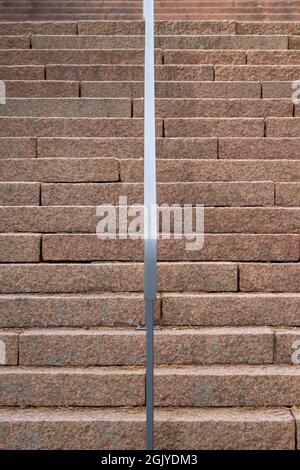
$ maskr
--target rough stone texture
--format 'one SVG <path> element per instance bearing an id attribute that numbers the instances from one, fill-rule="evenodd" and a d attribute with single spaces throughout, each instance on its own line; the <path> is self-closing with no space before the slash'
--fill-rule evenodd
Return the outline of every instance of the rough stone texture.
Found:
<path id="1" fill-rule="evenodd" d="M 294 422 L 289 411 L 266 409 L 255 410 L 247 409 L 227 409 L 203 410 L 199 409 L 183 410 L 158 411 L 157 416 L 156 441 L 159 447 L 167 449 L 171 447 L 175 449 L 186 448 L 198 450 L 205 449 L 217 449 L 221 450 L 238 449 L 294 449 Z M 169 424 L 163 423 L 164 418 Z M 174 412 L 174 417 L 171 417 Z"/>
<path id="2" fill-rule="evenodd" d="M 0 110 L 0 116 L 11 116 L 15 117 L 19 116 L 36 117 L 88 117 L 95 118 L 99 117 L 112 118 L 123 117 L 127 118 L 131 117 L 131 100 L 123 98 L 92 99 L 80 98 L 39 99 L 35 98 L 19 99 L 8 98 L 5 105 L 1 105 Z M 281 115 L 287 115 L 287 109 L 284 114 L 284 107 Z M 271 115 L 280 115 L 279 113 L 270 114 Z"/>
<path id="3" fill-rule="evenodd" d="M 274 184 L 267 182 L 217 182 L 213 183 L 205 182 L 194 183 L 188 182 L 182 183 L 158 183 L 157 187 L 158 193 L 158 203 L 201 204 L 208 206 L 255 206 L 274 205 Z M 128 199 L 128 203 L 141 203 L 143 199 L 143 187 L 141 183 L 88 183 L 67 184 L 61 183 L 54 184 L 42 184 L 42 205 L 98 205 L 101 203 L 106 203 L 119 204 L 119 195 L 126 195 Z"/>
<path id="4" fill-rule="evenodd" d="M 73 366 L 86 366 L 101 365 L 105 366 L 124 365 L 145 365 L 145 332 L 141 331 L 111 330 L 48 330 L 28 330 L 20 336 L 20 364 L 28 366 Z M 224 363 L 234 364 L 243 363 L 254 364 L 273 363 L 273 334 L 271 329 L 265 328 L 208 328 L 210 329 L 187 330 L 163 330 L 155 332 L 155 364 L 205 364 Z"/>
<path id="5" fill-rule="evenodd" d="M 159 98 L 223 98 L 260 98 L 261 94 L 261 85 L 257 82 L 211 82 L 191 81 L 187 82 L 181 81 L 156 81 L 156 97 Z M 124 82 L 124 83 L 114 81 L 110 82 L 83 82 L 81 84 L 81 92 L 82 96 L 91 97 L 124 97 L 141 98 L 143 95 L 143 82 L 139 81 Z"/>
<path id="6" fill-rule="evenodd" d="M 205 231 L 208 233 L 260 233 L 264 234 L 269 233 L 292 233 L 299 234 L 300 224 L 300 207 L 289 208 L 273 207 L 264 208 L 260 207 L 250 208 L 246 208 L 205 208 Z"/>
<path id="7" fill-rule="evenodd" d="M 144 402 L 144 373 L 141 369 L 95 368 L 84 369 L 76 368 L 41 368 L 7 367 L 0 370 L 0 381 L 1 389 L 0 406 L 49 406 L 53 407 L 66 406 L 142 406 Z"/>
<path id="8" fill-rule="evenodd" d="M 205 99 L 158 99 L 156 102 L 156 113 L 157 117 L 176 118 L 207 117 L 214 117 L 221 118 L 225 117 L 230 118 L 243 117 L 248 118 L 274 116 L 293 117 L 293 103 L 289 100 L 239 100 Z M 144 115 L 143 100 L 133 100 L 133 117 L 141 117 Z"/>
<path id="9" fill-rule="evenodd" d="M 144 143 L 143 138 L 107 138 L 103 139 L 99 138 L 39 138 L 37 144 L 37 154 L 39 158 L 55 157 L 64 158 L 70 157 L 75 158 L 89 157 L 98 158 L 110 157 L 113 158 L 143 158 L 144 149 L 143 147 Z M 188 139 L 181 138 L 158 138 L 156 142 L 157 144 L 157 158 L 205 158 L 203 159 L 217 158 L 217 139 L 187 138 Z"/>
<path id="10" fill-rule="evenodd" d="M 281 34 L 300 34 L 300 27 L 298 22 L 283 22 L 281 21 L 275 22 L 237 22 L 236 26 L 236 30 L 237 34 L 276 34 L 274 35 Z"/>
<path id="11" fill-rule="evenodd" d="M 276 184 L 276 204 L 284 206 L 299 206 L 300 204 L 300 183 L 280 183 Z"/>
<path id="12" fill-rule="evenodd" d="M 39 204 L 40 196 L 40 185 L 37 183 L 7 183 L 3 182 L 5 183 L 0 183 L 0 204 L 3 206 L 24 206 L 28 205 L 30 206 Z"/>
<path id="13" fill-rule="evenodd" d="M 48 264 L 0 265 L 0 293 L 36 293 L 40 292 L 55 293 L 70 293 L 106 291 L 121 292 L 143 292 L 143 264 L 127 263 L 96 263 L 94 264 Z M 237 266 L 233 263 L 194 263 L 163 263 L 158 265 L 158 284 L 159 290 L 168 292 L 177 291 L 181 292 L 188 291 L 206 291 L 210 292 L 221 291 L 237 291 Z"/>
<path id="14" fill-rule="evenodd" d="M 44 80 L 44 66 L 10 66 L 0 65 L 0 72 L 1 80 Z"/>
<path id="15" fill-rule="evenodd" d="M 79 97 L 79 81 L 67 81 L 63 82 L 59 81 L 47 81 L 45 80 L 41 81 L 37 80 L 33 81 L 28 81 L 10 80 L 6 82 L 6 93 L 7 97 L 30 98 L 50 98 L 73 97 Z"/>
<path id="16" fill-rule="evenodd" d="M 190 160 L 187 167 L 187 160 L 173 160 L 158 160 L 157 165 L 157 180 L 160 182 L 175 182 L 178 180 L 190 182 L 211 181 L 263 181 L 286 182 L 298 182 L 300 178 L 300 160 L 253 160 Z M 121 181 L 126 182 L 139 182 L 143 181 L 143 167 L 142 162 L 134 160 L 125 159 L 120 161 Z"/>
<path id="17" fill-rule="evenodd" d="M 74 22 L 61 22 L 51 21 L 45 22 L 0 22 L 0 35 L 28 35 L 35 34 L 52 35 L 52 34 L 56 35 L 60 34 L 64 35 L 71 34 L 76 34 L 77 28 L 77 24 Z"/>
<path id="18" fill-rule="evenodd" d="M 7 262 L 36 262 L 40 261 L 40 254 L 41 238 L 39 235 L 9 234 L 0 234 L 0 262 L 4 263 Z"/>
<path id="19" fill-rule="evenodd" d="M 296 365 L 300 363 L 299 358 L 300 332 L 300 330 L 296 328 L 285 329 L 281 329 L 275 330 L 275 338 L 274 362 L 280 364 L 292 364 Z"/>
<path id="20" fill-rule="evenodd" d="M 188 251 L 191 242 L 186 239 L 178 240 L 171 239 L 158 241 L 158 260 L 163 261 L 254 261 L 297 261 L 299 257 L 299 235 L 270 235 L 236 234 L 205 234 L 203 249 L 199 246 L 197 250 Z M 53 235 L 42 235 L 42 260 L 48 261 L 143 261 L 144 257 L 143 248 L 143 240 L 120 239 L 114 240 L 100 239 L 94 234 L 69 234 Z"/>
<path id="21" fill-rule="evenodd" d="M 227 49 L 232 50 L 237 49 L 237 50 L 260 49 L 272 50 L 281 49 L 288 49 L 288 37 L 279 35 L 273 36 L 251 35 L 247 36 L 227 35 L 229 36 L 221 35 L 211 35 L 207 36 L 203 35 L 191 36 L 193 35 L 186 36 L 180 35 L 182 36 L 158 36 L 156 39 L 156 46 L 162 48 L 169 49 L 173 48 L 178 49 Z"/>
<path id="22" fill-rule="evenodd" d="M 218 119 L 212 118 L 189 118 L 183 119 L 178 118 L 174 119 L 165 119 L 165 133 L 166 137 L 181 137 L 179 136 L 191 137 L 263 137 L 263 120 L 261 119 L 234 118 L 230 119 L 222 118 Z"/>
<path id="23" fill-rule="evenodd" d="M 245 138 L 241 139 L 233 138 L 227 139 L 219 139 L 219 143 L 218 152 L 219 158 L 230 159 L 278 159 L 295 160 L 300 159 L 300 138 Z"/>
<path id="24" fill-rule="evenodd" d="M 135 97 L 139 98 L 143 97 L 143 88 L 144 86 L 143 81 L 130 81 L 126 82 L 122 81 L 83 81 L 80 82 L 81 88 L 81 96 L 84 97 L 131 97 L 129 98 Z M 164 81 L 159 83 L 165 83 Z"/>
<path id="25" fill-rule="evenodd" d="M 0 49 L 28 49 L 30 46 L 30 37 L 28 36 L 11 36 L 13 35 L 6 36 L 0 35 Z M 5 64 L 8 65 L 10 64 Z"/>
<path id="26" fill-rule="evenodd" d="M 144 67 L 140 65 L 52 65 L 48 65 L 46 69 L 47 80 L 82 80 L 87 81 L 112 80 L 116 81 L 137 80 L 143 80 L 144 71 Z M 214 73 L 213 66 L 207 65 L 155 65 L 156 80 L 165 81 L 175 80 L 180 81 L 208 81 L 213 80 Z M 2 67 L 0 67 L 1 72 Z"/>
<path id="27" fill-rule="evenodd" d="M 297 36 L 290 36 L 289 39 L 289 48 L 292 49 L 298 49 L 300 48 L 300 44 L 299 39 Z"/>
<path id="28" fill-rule="evenodd" d="M 0 159 L 13 158 L 35 158 L 37 150 L 36 149 L 37 144 L 36 139 L 32 138 L 0 138 Z"/>
<path id="29" fill-rule="evenodd" d="M 265 325 L 280 326 L 285 325 L 300 326 L 299 312 L 300 300 L 299 294 L 275 294 L 271 293 L 235 294 L 225 293 L 215 294 L 174 294 L 164 294 L 162 298 L 162 321 L 164 325 L 169 326 L 223 326 L 230 325 L 234 326 L 257 325 Z"/>
<path id="30" fill-rule="evenodd" d="M 144 34 L 144 23 L 141 21 L 78 21 L 78 34 L 81 35 L 140 35 Z"/>
<path id="31" fill-rule="evenodd" d="M 23 207 L 0 207 L 0 231 L 4 233 L 18 232 L 47 233 L 94 233 L 99 220 L 94 206 L 47 206 Z M 205 233 L 210 234 L 218 233 L 261 234 L 273 233 L 292 234 L 298 234 L 300 225 L 300 209 L 296 207 L 289 208 L 279 207 L 244 207 L 221 208 L 213 207 L 204 207 Z M 187 193 L 181 192 L 182 204 L 189 194 L 193 195 L 187 186 Z M 142 191 L 139 191 L 139 203 L 142 199 Z M 111 202 L 118 203 L 116 196 Z M 194 195 L 194 202 L 197 203 L 197 195 Z M 137 189 L 143 189 L 139 185 Z M 174 232 L 173 226 L 170 231 Z"/>
<path id="32" fill-rule="evenodd" d="M 18 341 L 18 334 L 11 331 L 0 331 L 0 366 L 18 365 L 18 352 L 19 348 Z"/>
<path id="33" fill-rule="evenodd" d="M 183 34 L 190 35 L 200 35 L 207 34 L 211 35 L 216 34 L 235 34 L 235 23 L 232 21 L 222 22 L 224 21 L 155 21 L 155 33 L 158 35 L 167 35 L 174 34 L 179 35 Z"/>
<path id="34" fill-rule="evenodd" d="M 291 99 L 291 95 L 294 90 L 292 88 L 292 81 L 286 81 L 280 82 L 272 81 L 270 82 L 263 82 L 262 85 L 262 97 L 265 98 L 279 98 L 283 99 L 284 98 Z"/>
<path id="35" fill-rule="evenodd" d="M 0 160 L 0 181 L 40 181 L 44 182 L 61 181 L 67 182 L 88 181 L 118 181 L 119 177 L 118 161 L 114 159 L 48 159 L 34 159 L 4 159 Z"/>
<path id="36" fill-rule="evenodd" d="M 299 384 L 300 380 L 300 368 L 296 366 L 274 366 L 270 365 L 252 366 L 216 366 L 204 366 L 180 368 L 157 368 L 155 376 L 156 392 L 156 406 L 187 406 L 202 407 L 237 406 L 258 406 L 262 407 L 273 406 L 291 406 L 300 404 Z"/>
<path id="37" fill-rule="evenodd" d="M 68 295 L 64 294 L 54 295 L 28 295 L 24 294 L 16 295 L 4 295 L 0 296 L 0 328 L 17 328 L 74 327 L 135 327 L 144 324 L 144 299 L 142 294 L 111 294 Z M 160 323 L 161 309 L 161 303 L 159 298 L 155 303 L 155 319 L 156 323 Z"/>
<path id="38" fill-rule="evenodd" d="M 215 65 L 215 80 L 220 81 L 238 80 L 253 81 L 270 81 L 272 80 L 277 81 L 298 80 L 300 73 L 300 66 L 295 65 L 291 66 L 285 65 L 264 65 L 260 66 L 250 65 L 235 65 L 231 66 L 221 65 Z"/>
<path id="39" fill-rule="evenodd" d="M 162 51 L 164 59 L 164 64 L 231 64 L 246 64 L 246 53 L 242 51 L 210 50 L 191 50 L 187 49 L 183 50 L 178 49 L 174 50 L 167 50 Z"/>
<path id="40" fill-rule="evenodd" d="M 0 50 L 0 64 L 7 65 L 37 65 L 60 64 L 124 64 L 132 65 L 144 63 L 144 53 L 143 48 L 126 50 L 124 49 L 113 49 L 109 48 L 105 49 L 74 49 L 68 49 L 57 50 L 51 49 L 43 49 L 39 50 L 35 49 L 25 50 Z M 162 55 L 160 51 L 156 51 L 155 60 L 157 64 L 162 64 Z M 235 63 L 245 63 L 245 60 L 241 61 L 236 60 Z M 228 62 L 218 62 L 220 63 L 229 63 Z"/>
<path id="41" fill-rule="evenodd" d="M 1 409 L 0 414 L 0 420 L 3 431 L 3 439 L 1 443 L 1 449 L 26 449 L 30 450 L 47 449 L 118 450 L 145 449 L 145 418 L 144 409 L 78 409 L 74 410 L 29 409 L 25 410 Z M 257 450 L 276 449 L 295 449 L 295 425 L 293 417 L 288 410 L 280 409 L 224 409 L 157 409 L 155 424 L 155 449 L 183 449 L 187 448 L 196 450 L 223 449 Z"/>
<path id="42" fill-rule="evenodd" d="M 240 276 L 240 287 L 241 291 L 258 292 L 270 291 L 275 292 L 300 292 L 300 268 L 299 264 L 242 264 L 239 266 Z"/>
<path id="43" fill-rule="evenodd" d="M 86 36 L 80 35 L 54 36 L 34 35 L 31 37 L 32 49 L 82 49 L 80 50 L 88 49 L 143 49 L 144 43 L 144 39 L 143 35 L 115 35 L 106 35 Z"/>
<path id="44" fill-rule="evenodd" d="M 230 99 L 237 98 L 259 98 L 261 93 L 260 90 L 260 84 L 255 82 L 197 82 L 193 81 L 187 83 L 177 81 L 171 82 L 156 82 L 156 96 L 159 98 L 216 98 Z"/>
<path id="45" fill-rule="evenodd" d="M 300 51 L 292 51 L 253 51 L 247 52 L 247 64 L 262 65 L 271 65 L 269 64 L 279 65 L 283 64 L 290 65 L 294 65 L 292 64 L 298 65 L 300 62 Z"/>
<path id="46" fill-rule="evenodd" d="M 39 137 L 141 137 L 143 134 L 143 119 L 109 118 L 45 118 L 0 117 L 0 136 L 7 137 L 14 135 L 22 137 L 34 136 Z M 156 122 L 157 135 L 159 138 L 162 134 L 162 120 L 158 119 Z"/>
<path id="47" fill-rule="evenodd" d="M 289 137 L 291 138 L 299 136 L 300 126 L 300 118 L 295 117 L 293 118 L 266 118 L 266 135 L 269 137 Z"/>

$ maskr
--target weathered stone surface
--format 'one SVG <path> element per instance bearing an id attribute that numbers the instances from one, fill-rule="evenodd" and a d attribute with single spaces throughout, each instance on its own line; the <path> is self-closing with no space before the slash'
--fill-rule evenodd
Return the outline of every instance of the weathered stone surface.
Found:
<path id="1" fill-rule="evenodd" d="M 47 80 L 79 80 L 88 81 L 111 80 L 116 81 L 143 80 L 144 74 L 144 67 L 141 65 L 48 65 L 46 68 L 46 74 Z M 213 80 L 214 74 L 213 66 L 209 65 L 155 65 L 156 79 L 162 81 L 176 80 L 179 81 L 208 81 Z"/>
<path id="2" fill-rule="evenodd" d="M 161 50 L 164 58 L 164 64 L 232 64 L 246 64 L 246 53 L 243 51 L 210 50 L 184 49 L 186 50 L 175 49 L 171 50 Z"/>
<path id="3" fill-rule="evenodd" d="M 300 375 L 300 368 L 295 366 L 262 365 L 258 366 L 205 366 L 178 368 L 157 368 L 155 377 L 156 395 L 156 406 L 190 406 L 197 407 L 242 406 L 248 407 L 255 406 L 265 407 L 270 406 L 291 406 L 300 404 L 300 393 L 299 389 Z"/>
<path id="4" fill-rule="evenodd" d="M 30 37 L 28 36 L 19 36 L 7 35 L 9 36 L 0 35 L 0 49 L 29 49 L 30 45 Z M 5 64 L 8 65 L 10 64 Z"/>
<path id="5" fill-rule="evenodd" d="M 37 144 L 36 139 L 32 138 L 0 138 L 0 159 L 15 158 L 35 158 L 37 150 L 36 149 Z"/>
<path id="6" fill-rule="evenodd" d="M 280 137 L 291 138 L 299 136 L 300 126 L 300 119 L 299 117 L 292 118 L 266 118 L 266 137 Z"/>
<path id="7" fill-rule="evenodd" d="M 29 330 L 20 335 L 20 364 L 30 366 L 86 366 L 101 365 L 105 366 L 124 365 L 145 365 L 146 348 L 145 331 L 111 330 L 68 330 L 47 330 Z M 273 331 L 269 328 L 204 328 L 196 330 L 163 330 L 155 332 L 155 364 L 212 364 L 217 363 L 234 364 L 243 363 L 254 364 L 273 363 Z"/>
<path id="8" fill-rule="evenodd" d="M 249 35 L 250 36 L 242 35 L 212 35 L 204 36 L 206 35 L 168 36 L 156 36 L 156 47 L 159 47 L 163 49 L 213 49 L 226 49 L 233 50 L 264 49 L 269 50 L 284 49 L 288 49 L 288 40 L 287 36 L 273 35 L 275 36 Z"/>
<path id="9" fill-rule="evenodd" d="M 276 292 L 300 292 L 300 268 L 299 264 L 242 264 L 239 266 L 240 276 L 240 287 L 242 291 L 255 292 L 263 292 L 267 291 Z"/>
<path id="10" fill-rule="evenodd" d="M 275 193 L 276 197 L 276 203 L 277 205 L 286 206 L 299 206 L 300 204 L 300 183 L 294 182 L 296 183 L 280 183 L 276 184 L 276 189 Z"/>
<path id="11" fill-rule="evenodd" d="M 37 65 L 60 64 L 120 64 L 126 64 L 131 65 L 144 63 L 144 53 L 143 48 L 139 49 L 113 49 L 109 48 L 105 49 L 76 49 L 50 49 L 6 50 L 0 50 L 0 64 L 7 65 Z M 155 57 L 155 61 L 158 65 L 162 63 L 162 55 L 160 51 L 156 51 Z M 241 61 L 236 59 L 235 63 L 246 63 Z M 229 63 L 224 61 L 218 63 Z"/>
<path id="12" fill-rule="evenodd" d="M 300 27 L 298 22 L 269 21 L 267 22 L 240 22 L 238 21 L 236 25 L 237 34 L 269 34 L 267 35 L 276 34 L 274 35 L 281 34 L 300 34 Z"/>
<path id="13" fill-rule="evenodd" d="M 289 117 L 293 117 L 293 103 L 289 100 L 253 100 L 233 99 L 229 100 L 217 99 L 183 99 L 174 98 L 170 99 L 156 99 L 156 116 L 164 118 L 185 118 L 198 117 L 235 118 L 239 117 L 243 118 L 266 117 L 272 116 Z M 133 117 L 143 117 L 144 113 L 143 100 L 137 100 L 133 99 Z"/>
<path id="14" fill-rule="evenodd" d="M 262 97 L 265 98 L 284 98 L 291 99 L 291 95 L 294 90 L 293 91 L 292 85 L 292 81 L 284 81 L 280 82 L 273 81 L 269 82 L 263 82 L 262 85 Z"/>
<path id="15" fill-rule="evenodd" d="M 142 294 L 120 294 L 106 293 L 108 294 L 70 295 L 65 294 L 51 295 L 4 295 L 0 296 L 0 328 L 11 328 L 78 327 L 134 327 L 145 324 L 144 313 L 144 299 Z M 155 318 L 156 324 L 160 322 L 161 311 L 160 298 L 155 303 Z"/>
<path id="16" fill-rule="evenodd" d="M 215 80 L 218 81 L 242 80 L 249 81 L 285 81 L 296 80 L 299 78 L 300 70 L 300 66 L 296 65 L 229 65 L 215 65 Z"/>
<path id="17" fill-rule="evenodd" d="M 298 182 L 300 179 L 300 160 L 227 160 L 223 159 L 215 160 L 170 160 L 158 160 L 157 165 L 157 180 L 160 182 L 173 182 L 180 181 L 184 182 L 217 181 L 240 181 L 263 181 L 286 182 Z M 121 181 L 126 182 L 139 182 L 143 181 L 143 161 L 124 159 L 120 161 Z"/>
<path id="18" fill-rule="evenodd" d="M 218 152 L 219 158 L 230 159 L 278 159 L 295 160 L 300 159 L 300 138 L 245 138 L 241 139 L 235 138 L 227 138 L 225 139 L 219 139 L 219 148 Z"/>
<path id="19" fill-rule="evenodd" d="M 133 138 L 39 138 L 37 144 L 37 153 L 39 158 L 55 157 L 64 158 L 70 157 L 75 158 L 102 158 L 106 157 L 117 158 L 142 158 L 144 151 L 143 147 L 144 143 L 143 138 Z M 193 138 L 158 138 L 156 141 L 157 158 L 199 158 L 204 159 L 217 158 L 217 139 Z"/>
<path id="20" fill-rule="evenodd" d="M 223 326 L 230 325 L 234 326 L 253 325 L 267 325 L 280 326 L 285 325 L 300 326 L 299 310 L 300 302 L 300 294 L 275 294 L 271 293 L 235 294 L 225 293 L 215 294 L 174 294 L 164 294 L 162 298 L 162 321 L 164 325 L 169 326 L 173 325 L 178 326 Z"/>
<path id="21" fill-rule="evenodd" d="M 289 39 L 289 48 L 292 49 L 298 49 L 300 48 L 300 44 L 299 39 L 297 36 L 290 36 Z"/>
<path id="22" fill-rule="evenodd" d="M 0 329 L 0 366 L 17 365 L 18 363 L 18 353 L 19 349 L 18 338 L 19 334 L 12 331 L 3 330 L 2 332 Z"/>
<path id="23" fill-rule="evenodd" d="M 178 137 L 182 136 L 189 137 L 263 137 L 264 133 L 262 119 L 248 118 L 233 118 L 229 119 L 223 118 L 218 119 L 214 118 L 167 118 L 165 121 L 165 133 L 166 137 Z"/>
<path id="24" fill-rule="evenodd" d="M 184 81 L 160 81 L 156 80 L 156 98 L 204 98 L 261 98 L 261 85 L 257 82 L 227 82 L 193 81 L 186 82 Z M 92 97 L 122 97 L 143 98 L 143 81 L 120 82 L 114 81 L 95 82 L 91 81 L 83 81 L 81 84 L 81 96 Z"/>
<path id="25" fill-rule="evenodd" d="M 54 34 L 56 35 L 61 34 L 65 35 L 70 34 L 76 34 L 77 28 L 76 22 L 65 22 L 49 21 L 37 22 L 1 22 L 0 27 L 0 35 L 25 35 L 38 34 L 49 35 Z"/>
<path id="26" fill-rule="evenodd" d="M 114 409 L 110 408 L 96 409 L 79 409 L 74 410 L 28 409 L 20 410 L 2 409 L 0 413 L 0 421 L 3 432 L 1 449 L 36 450 L 40 449 L 125 450 L 145 449 L 145 416 L 144 409 Z M 284 409 L 198 409 L 156 409 L 155 420 L 155 449 L 193 449 L 197 450 L 230 449 L 242 450 L 291 449 L 295 449 L 295 427 L 294 420 L 290 412 Z"/>
<path id="27" fill-rule="evenodd" d="M 144 94 L 143 81 L 138 81 L 96 81 L 84 81 L 80 82 L 81 92 L 81 96 L 86 97 L 128 97 L 132 98 L 134 97 L 141 98 Z M 164 81 L 159 83 L 165 83 Z"/>
<path id="28" fill-rule="evenodd" d="M 235 23 L 232 21 L 155 21 L 155 31 L 156 35 L 176 34 L 235 34 Z M 140 34 L 144 34 L 144 23 L 141 21 L 87 21 L 89 22 L 79 21 L 78 24 L 78 34 L 89 35 L 116 35 L 125 34 L 123 35 Z"/>
<path id="29" fill-rule="evenodd" d="M 75 206 L 0 207 L 0 231 L 5 233 L 18 232 L 45 233 L 78 233 L 82 234 L 89 233 L 95 234 L 96 227 L 99 221 L 95 206 Z M 206 234 L 223 234 L 228 233 L 247 234 L 298 234 L 300 225 L 300 208 L 296 207 L 287 208 L 281 207 L 231 207 L 204 207 L 205 229 Z M 197 196 L 188 200 L 189 192 L 180 194 L 181 199 L 176 200 L 183 204 L 185 200 L 197 204 Z M 116 193 L 114 198 L 110 198 L 110 202 L 118 204 Z M 139 191 L 139 203 L 142 199 L 141 191 Z M 174 233 L 172 225 L 169 232 Z"/>
<path id="30" fill-rule="evenodd" d="M 144 35 L 144 21 L 108 21 L 78 21 L 78 34 L 81 35 Z"/>
<path id="31" fill-rule="evenodd" d="M 43 66 L 12 66 L 0 65 L 0 72 L 1 80 L 43 80 L 45 75 Z"/>
<path id="32" fill-rule="evenodd" d="M 142 406 L 144 402 L 144 372 L 138 369 L 98 368 L 81 369 L 77 368 L 39 368 L 7 367 L 0 370 L 0 379 L 1 389 L 0 402 L 1 406 L 49 406 L 53 407 L 64 406 Z"/>
<path id="33" fill-rule="evenodd" d="M 131 117 L 131 100 L 123 98 L 104 98 L 100 99 L 76 98 L 61 98 L 57 99 L 53 98 L 49 99 L 27 98 L 20 99 L 8 98 L 5 105 L 1 105 L 0 110 L 0 116 L 25 117 L 79 117 L 103 118 Z M 284 110 L 281 115 L 284 115 Z"/>
<path id="34" fill-rule="evenodd" d="M 40 255 L 41 237 L 40 235 L 8 234 L 0 234 L 0 262 L 4 263 L 9 262 L 36 262 L 40 261 Z"/>
<path id="35" fill-rule="evenodd" d="M 158 241 L 158 260 L 163 261 L 281 261 L 297 261 L 299 257 L 299 235 L 274 235 L 232 234 L 204 234 L 204 245 L 190 251 L 191 242 L 184 238 L 180 240 L 172 239 Z M 143 247 L 144 240 L 118 239 L 114 240 L 100 239 L 94 234 L 66 234 L 56 235 L 42 235 L 42 257 L 44 261 L 144 261 Z"/>
<path id="36" fill-rule="evenodd" d="M 9 137 L 16 135 L 23 137 L 33 136 L 38 137 L 141 137 L 143 134 L 143 119 L 115 118 L 61 118 L 57 117 L 47 118 L 35 118 L 31 117 L 27 118 L 21 117 L 0 117 L 0 126 L 1 124 L 0 136 Z M 162 120 L 158 119 L 156 122 L 157 135 L 159 138 L 162 134 Z"/>
<path id="37" fill-rule="evenodd" d="M 290 208 L 273 207 L 233 208 L 205 208 L 205 231 L 208 233 L 225 233 L 229 232 L 240 233 L 259 233 L 263 234 L 270 233 L 293 233 L 298 234 L 300 229 L 300 208 L 296 207 Z"/>
<path id="38" fill-rule="evenodd" d="M 36 183 L 18 183 L 2 182 L 0 185 L 0 204 L 3 206 L 24 206 L 28 205 L 32 206 L 34 205 L 38 205 L 40 200 L 40 184 Z"/>
<path id="39" fill-rule="evenodd" d="M 275 343 L 274 358 L 274 362 L 280 364 L 292 364 L 296 365 L 300 363 L 299 353 L 300 339 L 300 330 L 296 328 L 285 329 L 281 329 L 275 330 Z"/>
<path id="40" fill-rule="evenodd" d="M 184 34 L 189 35 L 202 35 L 207 34 L 211 35 L 220 34 L 235 34 L 235 23 L 232 21 L 155 21 L 155 31 L 157 35 L 168 35 L 172 34 L 176 35 L 180 35 Z"/>
<path id="41" fill-rule="evenodd" d="M 114 159 L 58 159 L 53 159 L 49 158 L 39 159 L 0 159 L 0 170 L 1 174 L 0 181 L 26 181 L 30 182 L 39 181 L 47 182 L 56 181 L 67 181 L 71 182 L 88 181 L 118 181 L 119 177 L 118 161 Z"/>
<path id="42" fill-rule="evenodd" d="M 32 47 L 34 49 L 82 49 L 80 50 L 89 49 L 143 49 L 144 41 L 144 37 L 141 35 L 104 35 L 86 36 L 82 35 L 58 35 L 60 36 L 50 35 L 46 36 L 42 35 L 33 35 L 31 39 Z"/>
<path id="43" fill-rule="evenodd" d="M 30 98 L 49 98 L 72 97 L 79 97 L 79 81 L 55 81 L 37 80 L 33 81 L 27 80 L 28 81 L 16 80 L 6 80 L 6 93 L 7 97 Z"/>
<path id="44" fill-rule="evenodd" d="M 290 51 L 247 51 L 247 64 L 252 65 L 252 64 L 257 65 L 271 65 L 269 64 L 280 65 L 284 64 L 287 65 L 296 65 L 300 64 L 300 51 L 294 51 L 288 50 Z"/>
<path id="45" fill-rule="evenodd" d="M 143 264 L 129 263 L 61 264 L 46 264 L 0 265 L 0 293 L 37 293 L 41 292 L 56 293 L 71 293 L 108 291 L 113 292 L 143 292 Z M 210 292 L 221 291 L 237 291 L 237 266 L 233 263 L 194 263 L 163 263 L 158 265 L 158 284 L 159 290 L 168 292 L 177 291 L 181 292 L 188 291 L 206 291 Z"/>
<path id="46" fill-rule="evenodd" d="M 158 197 L 158 203 L 199 204 L 203 204 L 207 206 L 261 206 L 274 205 L 274 184 L 269 182 L 178 182 L 174 183 L 157 183 Z M 57 183 L 53 184 L 42 184 L 42 205 L 98 205 L 104 203 L 119 204 L 119 196 L 126 195 L 128 199 L 128 204 L 141 203 L 143 200 L 143 187 L 141 183 L 87 183 L 68 184 L 62 183 Z"/>

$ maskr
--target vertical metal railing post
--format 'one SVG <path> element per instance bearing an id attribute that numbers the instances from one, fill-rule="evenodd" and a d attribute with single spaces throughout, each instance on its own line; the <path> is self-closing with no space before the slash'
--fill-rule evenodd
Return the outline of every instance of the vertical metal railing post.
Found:
<path id="1" fill-rule="evenodd" d="M 155 103 L 154 48 L 154 0 L 144 0 L 145 40 L 145 59 L 144 82 L 144 290 L 146 325 L 146 440 L 147 450 L 152 450 L 154 446 L 154 302 L 157 296 L 157 231 L 156 208 L 156 157 L 155 124 Z"/>

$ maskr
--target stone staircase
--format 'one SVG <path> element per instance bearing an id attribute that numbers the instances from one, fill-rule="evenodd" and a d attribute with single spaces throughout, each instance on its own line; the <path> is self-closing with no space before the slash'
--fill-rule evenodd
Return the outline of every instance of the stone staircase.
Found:
<path id="1" fill-rule="evenodd" d="M 144 323 L 143 280 L 143 245 L 140 241 L 124 240 L 100 241 L 96 236 L 96 206 L 105 203 L 118 204 L 120 195 L 127 195 L 129 204 L 143 202 L 143 23 L 139 21 L 0 22 L 0 78 L 6 82 L 7 104 L 0 106 L 0 358 L 0 449 L 142 449 L 145 445 L 145 332 L 137 327 Z M 292 81 L 300 79 L 300 23 L 278 23 L 199 21 L 160 21 L 156 23 L 157 166 L 159 203 L 205 204 L 205 243 L 202 251 L 186 251 L 182 240 L 159 241 L 159 296 L 156 307 L 156 323 L 155 420 L 156 449 L 295 449 L 300 411 L 300 368 L 292 363 L 293 345 L 300 340 L 300 282 L 299 247 L 300 207 L 300 130 L 299 107 L 292 102 Z"/>

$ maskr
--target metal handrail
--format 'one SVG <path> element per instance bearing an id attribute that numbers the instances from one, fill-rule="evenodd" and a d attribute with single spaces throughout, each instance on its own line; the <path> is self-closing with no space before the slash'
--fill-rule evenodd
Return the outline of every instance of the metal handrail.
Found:
<path id="1" fill-rule="evenodd" d="M 154 67 L 155 62 L 154 45 L 154 0 L 144 0 L 145 40 L 145 59 L 144 82 L 144 290 L 146 325 L 146 440 L 147 450 L 152 450 L 154 446 L 154 302 L 157 296 L 157 230 L 156 207 L 156 146 L 155 123 L 155 72 Z"/>

